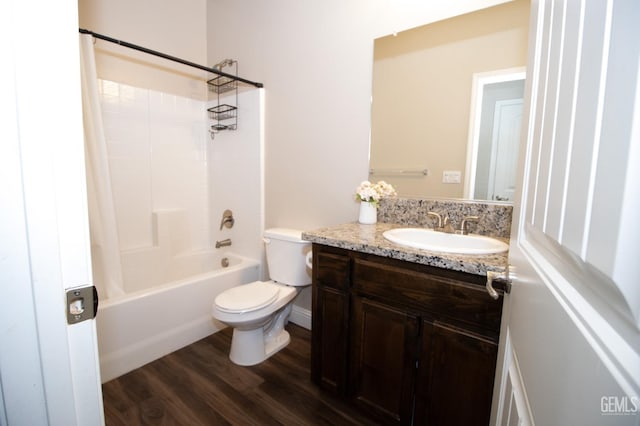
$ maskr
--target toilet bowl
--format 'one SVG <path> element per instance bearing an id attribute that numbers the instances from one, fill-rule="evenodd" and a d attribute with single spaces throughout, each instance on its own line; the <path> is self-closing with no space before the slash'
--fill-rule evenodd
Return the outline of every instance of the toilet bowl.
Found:
<path id="1" fill-rule="evenodd" d="M 258 364 L 285 347 L 290 341 L 289 333 L 284 329 L 290 314 L 293 301 L 302 288 L 311 284 L 310 272 L 305 261 L 307 255 L 311 250 L 311 244 L 301 239 L 301 231 L 283 228 L 265 230 L 264 239 L 271 281 L 258 281 L 234 287 L 219 294 L 213 304 L 212 314 L 215 319 L 226 324 L 234 329 L 229 357 L 236 364 L 246 366 Z"/>

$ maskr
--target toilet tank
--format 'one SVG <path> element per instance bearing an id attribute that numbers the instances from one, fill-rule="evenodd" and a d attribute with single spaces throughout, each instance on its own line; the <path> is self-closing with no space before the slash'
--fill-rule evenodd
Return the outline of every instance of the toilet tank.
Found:
<path id="1" fill-rule="evenodd" d="M 311 284 L 311 279 L 310 270 L 306 265 L 306 259 L 307 253 L 311 252 L 311 243 L 301 239 L 302 231 L 298 230 L 283 228 L 273 228 L 265 231 L 264 236 L 265 247 L 270 279 L 277 282 L 292 286 L 305 286 Z"/>

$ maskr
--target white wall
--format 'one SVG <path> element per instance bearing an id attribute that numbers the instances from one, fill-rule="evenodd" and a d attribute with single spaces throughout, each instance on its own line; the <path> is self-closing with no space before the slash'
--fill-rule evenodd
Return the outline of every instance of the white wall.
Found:
<path id="1" fill-rule="evenodd" d="M 302 2 L 287 0 L 277 2 L 217 0 L 208 0 L 208 56 L 211 63 L 230 57 L 239 60 L 240 72 L 244 77 L 264 83 L 267 94 L 266 103 L 266 225 L 310 228 L 356 220 L 357 206 L 353 199 L 354 188 L 368 176 L 371 80 L 374 38 L 383 35 L 499 3 L 500 1 L 471 0 L 452 3 L 444 0 L 431 2 L 377 0 Z"/>
<path id="2" fill-rule="evenodd" d="M 79 20 L 80 27 L 121 40 L 200 64 L 206 64 L 206 0 L 190 0 L 183 2 L 168 0 L 78 0 Z M 96 58 L 98 77 L 108 80 L 193 98 L 206 99 L 207 89 L 199 82 L 208 75 L 204 72 L 103 41 L 96 41 Z"/>
<path id="3" fill-rule="evenodd" d="M 229 251 L 260 260 L 263 252 L 262 234 L 264 229 L 264 133 L 263 129 L 264 101 L 264 90 L 255 89 L 238 94 L 238 129 L 234 131 L 222 131 L 216 134 L 214 139 L 207 142 L 210 176 L 210 206 L 211 224 L 210 237 L 212 242 L 229 238 L 233 241 Z M 231 229 L 225 227 L 220 231 L 220 223 L 225 209 L 231 209 L 236 223 Z M 221 102 L 232 103 L 221 98 Z M 215 101 L 210 101 L 209 105 L 215 105 Z"/>
<path id="4" fill-rule="evenodd" d="M 288 227 L 308 229 L 357 220 L 357 206 L 352 196 L 358 184 L 368 178 L 371 88 L 374 38 L 496 4 L 503 1 L 471 0 L 453 2 L 442 0 L 425 2 L 416 0 L 331 0 L 320 2 L 300 2 L 296 0 L 261 1 L 207 0 L 208 63 L 215 63 L 225 58 L 238 59 L 240 73 L 243 77 L 264 83 L 266 92 L 265 143 L 266 227 Z M 296 303 L 306 308 L 310 307 L 310 292 L 304 292 Z"/>

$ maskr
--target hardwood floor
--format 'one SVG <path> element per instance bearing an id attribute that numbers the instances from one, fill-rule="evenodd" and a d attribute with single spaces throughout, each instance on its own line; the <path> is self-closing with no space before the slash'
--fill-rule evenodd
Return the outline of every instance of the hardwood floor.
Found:
<path id="1" fill-rule="evenodd" d="M 311 383 L 309 370 L 310 350 L 310 331 L 290 323 L 287 328 L 291 335 L 291 344 L 258 366 L 242 367 L 233 364 L 228 358 L 232 330 L 228 328 L 102 385 L 106 425 L 234 425 L 363 425 L 374 424 L 352 409 L 319 389 Z"/>

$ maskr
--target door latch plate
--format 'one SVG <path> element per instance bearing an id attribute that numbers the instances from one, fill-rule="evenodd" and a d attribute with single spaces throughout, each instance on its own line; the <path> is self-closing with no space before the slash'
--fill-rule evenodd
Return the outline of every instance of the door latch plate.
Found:
<path id="1" fill-rule="evenodd" d="M 93 286 L 88 287 L 84 287 L 67 290 L 67 320 L 68 324 L 75 324 L 86 320 L 95 318 L 98 304 L 98 297 L 96 288 Z"/>

